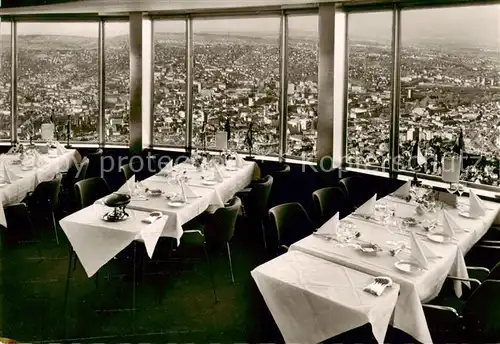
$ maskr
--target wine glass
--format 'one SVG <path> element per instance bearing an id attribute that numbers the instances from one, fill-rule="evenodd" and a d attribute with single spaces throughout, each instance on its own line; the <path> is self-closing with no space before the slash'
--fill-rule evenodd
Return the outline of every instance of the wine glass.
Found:
<path id="1" fill-rule="evenodd" d="M 460 181 L 457 185 L 457 191 L 459 195 L 458 204 L 458 206 L 463 206 L 464 204 L 461 200 L 462 194 L 466 191 L 466 187 L 467 185 L 465 181 Z"/>
<path id="2" fill-rule="evenodd" d="M 457 193 L 458 188 L 458 184 L 456 183 L 451 183 L 451 181 L 447 187 L 447 191 L 451 194 L 455 194 L 456 191 Z"/>

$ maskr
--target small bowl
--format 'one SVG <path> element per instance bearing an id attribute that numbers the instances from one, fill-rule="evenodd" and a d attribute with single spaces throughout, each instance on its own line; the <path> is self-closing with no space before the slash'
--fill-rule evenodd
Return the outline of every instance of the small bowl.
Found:
<path id="1" fill-rule="evenodd" d="M 364 243 L 359 245 L 359 249 L 364 253 L 372 255 L 377 255 L 377 253 L 382 251 L 382 249 L 377 244 L 369 243 Z"/>
<path id="2" fill-rule="evenodd" d="M 403 219 L 403 223 L 408 226 L 411 227 L 415 227 L 418 223 L 418 222 L 415 218 L 411 217 L 407 217 Z"/>

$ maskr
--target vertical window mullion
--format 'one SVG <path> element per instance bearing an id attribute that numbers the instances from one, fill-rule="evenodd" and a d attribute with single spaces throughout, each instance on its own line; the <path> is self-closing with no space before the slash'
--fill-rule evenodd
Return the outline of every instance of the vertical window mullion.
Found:
<path id="1" fill-rule="evenodd" d="M 15 145 L 17 142 L 17 116 L 18 112 L 17 105 L 17 60 L 18 62 L 17 53 L 17 22 L 12 19 L 11 22 L 11 91 L 10 89 L 11 95 L 11 142 Z"/>
<path id="2" fill-rule="evenodd" d="M 284 160 L 286 155 L 287 147 L 287 139 L 286 135 L 287 131 L 287 117 L 288 105 L 287 92 L 288 84 L 287 79 L 288 43 L 288 17 L 286 12 L 282 12 L 280 28 L 280 77 L 280 143 L 279 156 L 280 160 Z"/>
<path id="3" fill-rule="evenodd" d="M 105 52 L 105 48 L 104 44 L 105 34 L 105 21 L 101 19 L 99 22 L 98 50 L 99 66 L 99 78 L 98 76 L 99 89 L 99 146 L 103 148 L 105 141 L 105 104 Z"/>
<path id="4" fill-rule="evenodd" d="M 193 40 L 192 19 L 189 15 L 186 18 L 186 86 L 186 132 L 185 143 L 187 151 L 191 153 L 192 146 L 193 128 L 192 123 L 193 113 L 192 109 L 193 97 L 193 69 L 194 65 L 193 44 Z"/>
<path id="5" fill-rule="evenodd" d="M 401 30 L 400 19 L 401 13 L 400 9 L 395 6 L 393 11 L 392 30 L 392 56 L 393 60 L 391 80 L 392 87 L 391 94 L 391 123 L 390 146 L 390 168 L 389 172 L 391 177 L 397 177 L 398 170 L 397 165 L 399 153 L 399 123 L 400 101 L 400 54 Z"/>

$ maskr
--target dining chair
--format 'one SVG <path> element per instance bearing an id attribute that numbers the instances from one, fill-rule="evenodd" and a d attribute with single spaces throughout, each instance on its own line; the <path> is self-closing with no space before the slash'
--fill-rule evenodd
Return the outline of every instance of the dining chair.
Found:
<path id="1" fill-rule="evenodd" d="M 28 208 L 31 214 L 43 215 L 50 214 L 57 244 L 59 244 L 57 225 L 55 218 L 55 211 L 58 204 L 62 176 L 58 173 L 52 180 L 39 183 L 33 192 L 28 193 L 26 200 L 27 202 Z"/>
<path id="2" fill-rule="evenodd" d="M 286 203 L 289 199 L 288 195 L 289 191 L 288 184 L 290 178 L 291 170 L 290 165 L 286 164 L 280 164 L 277 168 L 269 170 L 268 172 L 273 178 L 273 184 L 271 190 L 269 204 L 271 207 L 279 204 Z"/>
<path id="3" fill-rule="evenodd" d="M 79 181 L 87 178 L 87 173 L 90 161 L 88 157 L 84 157 L 81 161 L 77 172 L 75 176 L 76 181 Z"/>
<path id="4" fill-rule="evenodd" d="M 208 254 L 207 247 L 206 238 L 204 234 L 201 230 L 184 230 L 181 239 L 181 246 L 186 246 L 184 245 L 195 247 L 199 247 L 203 249 L 207 264 L 209 269 L 209 273 L 213 290 L 214 298 L 216 303 L 219 301 L 217 296 L 215 283 L 212 268 L 210 259 Z"/>
<path id="5" fill-rule="evenodd" d="M 2 228 L 3 233 L 2 237 L 3 239 L 2 243 L 6 246 L 12 244 L 22 242 L 37 242 L 38 240 L 29 212 L 27 205 L 24 203 L 15 203 L 3 208 L 7 224 L 7 228 Z M 40 248 L 37 246 L 38 253 L 41 255 Z"/>
<path id="6" fill-rule="evenodd" d="M 234 234 L 237 217 L 241 207 L 241 201 L 236 195 L 226 203 L 224 207 L 220 207 L 212 214 L 205 215 L 204 233 L 207 242 L 210 248 L 214 248 L 221 245 L 226 246 L 232 283 L 234 283 L 234 276 L 232 264 L 232 260 L 230 246 L 230 242 Z"/>
<path id="7" fill-rule="evenodd" d="M 269 222 L 270 232 L 274 237 L 274 246 L 277 250 L 278 254 L 283 252 L 283 250 L 288 250 L 289 246 L 299 240 L 311 234 L 314 230 L 314 226 L 306 211 L 300 203 L 294 202 L 280 205 L 274 207 L 269 210 Z"/>
<path id="8" fill-rule="evenodd" d="M 462 342 L 491 343 L 498 342 L 500 338 L 500 323 L 498 320 L 500 317 L 500 281 L 496 280 L 487 280 L 479 286 L 466 301 L 455 305 L 441 304 L 423 304 L 425 314 L 434 342 Z"/>
<path id="9" fill-rule="evenodd" d="M 110 194 L 111 191 L 105 179 L 101 177 L 96 177 L 85 179 L 80 181 L 75 184 L 75 190 L 77 202 L 78 209 L 82 209 L 93 204 L 98 200 Z"/>
<path id="10" fill-rule="evenodd" d="M 340 212 L 340 218 L 346 217 L 347 213 L 345 209 L 346 198 L 341 188 L 337 187 L 327 187 L 325 188 L 319 189 L 313 192 L 312 196 L 314 208 L 314 217 L 315 223 L 318 228 L 338 212 Z"/>
<path id="11" fill-rule="evenodd" d="M 252 220 L 256 225 L 261 227 L 265 249 L 267 249 L 267 245 L 265 223 L 267 216 L 270 192 L 273 184 L 273 177 L 267 174 L 264 178 L 251 182 L 250 187 L 237 193 L 237 196 L 242 199 L 243 207 L 248 218 Z"/>
<path id="12" fill-rule="evenodd" d="M 94 152 L 87 154 L 87 158 L 89 159 L 89 164 L 87 172 L 86 178 L 101 177 L 102 177 L 102 160 L 103 150 L 99 148 Z"/>
<path id="13" fill-rule="evenodd" d="M 83 158 L 79 164 L 75 164 L 70 167 L 65 173 L 62 173 L 61 187 L 60 194 L 60 205 L 62 210 L 68 214 L 73 212 L 77 208 L 76 203 L 75 189 L 74 187 L 75 183 L 81 180 L 85 179 L 89 163 L 89 159 L 86 157 Z"/>
<path id="14" fill-rule="evenodd" d="M 120 170 L 124 178 L 124 182 L 122 183 L 126 183 L 134 174 L 134 173 L 130 164 L 125 164 L 120 167 Z"/>
<path id="15" fill-rule="evenodd" d="M 340 187 L 344 193 L 348 202 L 349 206 L 349 213 L 356 207 L 361 205 L 370 198 L 374 194 L 374 190 L 369 184 L 364 177 L 358 176 L 351 176 L 340 179 Z"/>

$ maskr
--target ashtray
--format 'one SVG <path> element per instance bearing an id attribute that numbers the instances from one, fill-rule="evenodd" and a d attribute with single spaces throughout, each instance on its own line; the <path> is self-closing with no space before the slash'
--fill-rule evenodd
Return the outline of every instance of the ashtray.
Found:
<path id="1" fill-rule="evenodd" d="M 359 249 L 364 253 L 376 255 L 377 253 L 382 251 L 382 248 L 376 244 L 372 243 L 364 243 L 359 245 Z"/>
<path id="2" fill-rule="evenodd" d="M 147 189 L 145 190 L 147 194 L 153 197 L 158 197 L 162 195 L 163 193 L 164 192 L 160 189 Z"/>
<path id="3" fill-rule="evenodd" d="M 415 218 L 411 217 L 405 217 L 407 218 L 403 218 L 403 220 L 404 224 L 405 224 L 410 227 L 413 227 L 417 225 L 418 223 L 418 222 Z"/>

